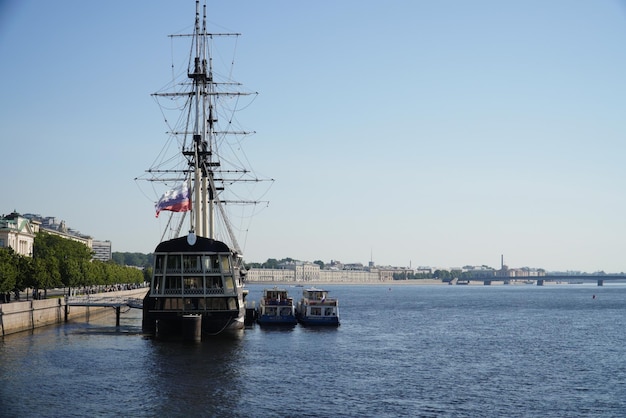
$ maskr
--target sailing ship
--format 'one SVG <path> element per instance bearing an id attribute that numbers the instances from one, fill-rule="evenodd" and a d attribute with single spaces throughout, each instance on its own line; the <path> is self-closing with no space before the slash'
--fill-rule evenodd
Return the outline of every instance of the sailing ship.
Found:
<path id="1" fill-rule="evenodd" d="M 182 81 L 174 77 L 171 84 L 163 90 L 153 95 L 156 99 L 177 101 L 174 105 L 162 106 L 182 110 L 176 126 L 170 126 L 169 141 L 164 150 L 176 149 L 173 156 L 163 151 L 153 165 L 140 180 L 165 183 L 170 188 L 155 205 L 158 218 L 160 211 L 170 211 L 166 229 L 154 252 L 154 263 L 150 289 L 143 302 L 143 327 L 146 332 L 165 337 L 182 334 L 196 340 L 226 332 L 237 332 L 244 328 L 245 307 L 244 300 L 246 292 L 244 288 L 245 269 L 242 253 L 225 208 L 226 204 L 267 203 L 258 201 L 229 200 L 228 190 L 237 184 L 262 182 L 267 179 L 257 178 L 250 169 L 239 163 L 248 159 L 232 157 L 229 152 L 240 149 L 241 138 L 255 132 L 240 131 L 234 128 L 236 106 L 242 98 L 256 93 L 238 91 L 241 85 L 217 70 L 213 58 L 214 40 L 237 37 L 237 33 L 210 33 L 207 28 L 207 7 L 196 0 L 196 13 L 193 33 L 170 35 L 173 39 L 183 37 L 190 39 L 192 44 Z M 188 232 L 181 234 L 188 221 Z M 225 106 L 228 113 L 223 113 L 220 106 Z M 223 116 L 226 123 L 219 124 Z"/>

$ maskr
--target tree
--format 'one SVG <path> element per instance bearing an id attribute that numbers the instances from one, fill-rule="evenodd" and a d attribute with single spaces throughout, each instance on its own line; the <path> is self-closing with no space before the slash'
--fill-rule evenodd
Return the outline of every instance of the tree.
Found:
<path id="1" fill-rule="evenodd" d="M 40 232 L 35 236 L 33 248 L 33 287 L 36 289 L 43 289 L 46 295 L 48 288 L 63 286 L 72 286 L 81 281 L 81 266 L 82 262 L 91 260 L 92 254 L 91 250 L 85 245 L 81 243 L 44 232 Z"/>
<path id="2" fill-rule="evenodd" d="M 274 269 L 278 268 L 278 264 L 279 264 L 278 260 L 274 259 L 269 259 L 264 263 L 262 265 L 263 268 Z"/>
<path id="3" fill-rule="evenodd" d="M 0 248 L 0 293 L 4 294 L 15 289 L 18 275 L 18 267 L 17 269 L 18 260 L 17 256 L 12 248 Z"/>
<path id="4" fill-rule="evenodd" d="M 16 295 L 18 295 L 18 292 L 23 291 L 27 288 L 34 287 L 35 283 L 34 278 L 34 271 L 33 260 L 31 257 L 20 255 L 18 258 L 18 274 L 16 283 L 15 288 Z"/>

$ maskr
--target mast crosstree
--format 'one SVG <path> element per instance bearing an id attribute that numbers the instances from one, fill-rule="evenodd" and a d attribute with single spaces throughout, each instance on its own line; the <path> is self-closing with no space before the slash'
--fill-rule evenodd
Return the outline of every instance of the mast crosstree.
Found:
<path id="1" fill-rule="evenodd" d="M 186 183 L 191 201 L 191 213 L 189 219 L 189 231 L 198 236 L 217 239 L 219 222 L 222 227 L 219 233 L 227 237 L 234 250 L 242 254 L 224 205 L 231 204 L 257 205 L 268 201 L 238 198 L 244 194 L 235 194 L 235 199 L 228 199 L 224 192 L 237 184 L 273 182 L 273 179 L 259 178 L 235 156 L 235 148 L 239 150 L 239 141 L 233 147 L 228 137 L 242 138 L 256 132 L 238 129 L 233 123 L 236 106 L 241 98 L 247 96 L 257 96 L 256 92 L 239 91 L 241 84 L 233 81 L 228 77 L 220 77 L 214 66 L 212 55 L 213 41 L 218 38 L 229 37 L 239 38 L 240 33 L 210 33 L 207 28 L 206 5 L 202 6 L 202 15 L 199 1 L 196 1 L 196 15 L 193 33 L 169 35 L 170 38 L 192 38 L 192 44 L 185 74 L 183 80 L 175 80 L 169 89 L 152 94 L 157 99 L 167 99 L 178 102 L 182 100 L 185 111 L 174 128 L 168 132 L 178 149 L 178 157 L 168 157 L 163 153 L 161 160 L 148 170 L 142 180 L 175 184 Z M 181 218 L 178 222 L 169 221 L 167 226 L 176 225 L 173 236 L 178 236 L 184 224 L 185 214 L 171 212 L 170 217 L 177 216 Z M 228 100 L 234 100 L 235 106 L 227 106 L 227 114 L 220 108 Z M 222 116 L 227 123 L 220 126 Z"/>

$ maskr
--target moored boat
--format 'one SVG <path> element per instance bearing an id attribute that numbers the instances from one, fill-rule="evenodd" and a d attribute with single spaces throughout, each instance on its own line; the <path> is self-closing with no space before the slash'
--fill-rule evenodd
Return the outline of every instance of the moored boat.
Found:
<path id="1" fill-rule="evenodd" d="M 306 325 L 317 325 L 338 326 L 340 323 L 339 319 L 338 300 L 335 298 L 329 298 L 327 290 L 313 288 L 303 289 L 303 294 L 301 300 L 297 303 L 296 314 L 299 323 Z"/>
<path id="2" fill-rule="evenodd" d="M 297 324 L 295 309 L 293 298 L 289 297 L 287 290 L 275 287 L 270 289 L 264 289 L 258 308 L 257 317 L 257 322 L 261 325 L 293 325 Z"/>

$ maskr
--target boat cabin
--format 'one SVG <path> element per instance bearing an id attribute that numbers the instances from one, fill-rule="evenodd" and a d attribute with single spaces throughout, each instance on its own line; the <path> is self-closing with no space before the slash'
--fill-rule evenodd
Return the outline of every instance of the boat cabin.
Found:
<path id="1" fill-rule="evenodd" d="M 241 285 L 238 281 L 238 271 L 233 264 L 232 252 L 226 245 L 218 241 L 198 238 L 198 242 L 192 247 L 186 246 L 179 248 L 175 245 L 170 245 L 162 248 L 163 244 L 171 243 L 171 241 L 160 244 L 155 251 L 154 273 L 149 296 L 156 299 L 151 309 L 157 310 L 196 311 L 214 311 L 237 310 L 237 288 Z"/>
<path id="2" fill-rule="evenodd" d="M 274 289 L 265 289 L 264 292 L 262 302 L 266 305 L 289 305 L 293 303 L 293 299 L 288 296 L 288 292 L 283 289 L 272 288 Z"/>

